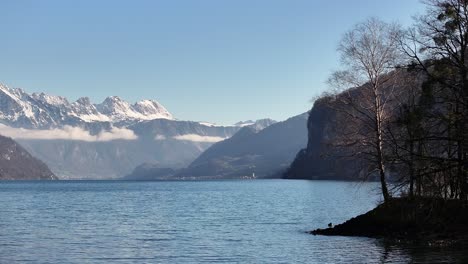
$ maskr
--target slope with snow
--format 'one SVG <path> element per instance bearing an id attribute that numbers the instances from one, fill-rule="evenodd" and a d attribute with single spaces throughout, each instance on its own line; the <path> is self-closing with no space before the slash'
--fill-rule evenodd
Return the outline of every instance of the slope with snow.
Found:
<path id="1" fill-rule="evenodd" d="M 89 99 L 85 97 L 71 103 L 65 97 L 48 95 L 43 93 L 33 93 L 31 95 L 20 89 L 11 89 L 4 85 L 0 84 L 0 122 L 13 127 L 36 128 L 46 128 L 61 127 L 67 125 L 77 126 L 84 122 L 107 122 L 116 123 L 124 121 L 131 121 L 136 122 L 144 120 L 165 119 L 174 119 L 167 109 L 159 103 L 153 100 L 142 100 L 132 105 L 116 96 L 108 97 L 100 104 L 92 104 Z"/>
<path id="2" fill-rule="evenodd" d="M 209 123 L 176 120 L 166 108 L 155 100 L 144 100 L 131 104 L 116 96 L 107 97 L 101 104 L 93 104 L 89 98 L 83 97 L 71 103 L 64 97 L 38 93 L 29 94 L 21 89 L 12 89 L 0 84 L 0 134 L 14 138 L 32 154 L 45 162 L 60 179 L 107 179 L 123 176 L 139 165 L 146 162 L 172 168 L 179 168 L 187 166 L 212 144 L 231 137 L 242 127 L 238 126 L 220 126 Z M 249 126 L 259 131 L 275 122 L 267 119 L 253 122 Z"/>

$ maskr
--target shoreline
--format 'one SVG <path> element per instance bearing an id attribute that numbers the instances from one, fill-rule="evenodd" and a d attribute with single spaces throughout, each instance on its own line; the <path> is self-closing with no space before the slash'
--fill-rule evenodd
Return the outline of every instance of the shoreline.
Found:
<path id="1" fill-rule="evenodd" d="M 376 238 L 383 239 L 399 243 L 421 243 L 431 246 L 456 247 L 462 245 L 468 245 L 468 204 L 462 201 L 425 198 L 393 198 L 389 201 L 379 205 L 375 208 L 365 213 L 352 218 L 342 223 L 335 226 L 322 229 L 320 228 L 308 232 L 309 234 L 331 236 L 352 236 Z"/>

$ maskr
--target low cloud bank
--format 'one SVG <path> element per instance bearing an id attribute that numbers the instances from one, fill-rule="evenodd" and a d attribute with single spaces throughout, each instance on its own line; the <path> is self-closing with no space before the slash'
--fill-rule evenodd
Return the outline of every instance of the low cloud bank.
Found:
<path id="1" fill-rule="evenodd" d="M 96 135 L 92 135 L 87 131 L 78 127 L 66 126 L 62 128 L 58 128 L 46 130 L 34 130 L 19 128 L 14 128 L 0 124 L 0 135 L 7 136 L 16 139 L 27 139 L 50 140 L 54 140 L 58 139 L 65 140 L 71 140 L 91 142 L 103 142 L 115 140 L 135 140 L 138 138 L 133 131 L 125 128 L 118 128 L 114 127 L 109 131 L 102 131 Z"/>
<path id="2" fill-rule="evenodd" d="M 179 140 L 186 141 L 199 142 L 203 142 L 214 143 L 225 140 L 225 138 L 221 137 L 207 136 L 203 136 L 195 134 L 184 134 L 186 135 L 181 135 L 173 137 L 174 139 Z"/>
<path id="3" fill-rule="evenodd" d="M 163 135 L 156 135 L 154 139 L 158 141 L 161 140 L 166 140 L 166 137 Z"/>

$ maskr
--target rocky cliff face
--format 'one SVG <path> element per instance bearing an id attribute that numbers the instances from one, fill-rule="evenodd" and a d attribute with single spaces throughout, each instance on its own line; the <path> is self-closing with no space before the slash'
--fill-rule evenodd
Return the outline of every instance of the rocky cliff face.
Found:
<path id="1" fill-rule="evenodd" d="M 10 138 L 0 136 L 0 180 L 51 180 L 56 179 L 56 177 L 45 164 L 31 155 L 22 147 Z"/>
<path id="2" fill-rule="evenodd" d="M 339 154 L 330 145 L 335 139 L 337 135 L 336 112 L 332 107 L 334 103 L 332 98 L 325 97 L 320 99 L 315 102 L 313 107 L 310 112 L 307 123 L 308 137 L 308 141 L 307 146 L 299 151 L 291 165 L 283 175 L 283 178 L 290 179 L 316 179 L 339 180 L 345 180 L 355 178 L 357 171 L 356 161 L 351 158 L 338 158 Z"/>
<path id="3" fill-rule="evenodd" d="M 308 142 L 306 147 L 299 152 L 291 165 L 282 176 L 288 179 L 314 179 L 337 180 L 350 180 L 375 179 L 374 166 L 369 160 L 373 158 L 365 153 L 374 152 L 371 144 L 365 142 L 371 141 L 374 134 L 372 109 L 374 92 L 369 85 L 364 85 L 348 89 L 336 95 L 325 96 L 316 100 L 308 118 L 307 126 L 308 132 Z M 379 92 L 382 99 L 385 103 L 384 111 L 386 122 L 386 129 L 392 129 L 394 133 L 398 131 L 395 123 L 401 110 L 401 105 L 406 103 L 405 98 L 417 94 L 425 77 L 420 75 L 416 80 L 408 71 L 399 71 L 392 73 L 399 83 L 389 82 L 384 85 Z M 394 173 L 391 166 L 386 166 L 389 178 Z M 383 151 L 391 155 L 391 148 L 387 148 Z"/>

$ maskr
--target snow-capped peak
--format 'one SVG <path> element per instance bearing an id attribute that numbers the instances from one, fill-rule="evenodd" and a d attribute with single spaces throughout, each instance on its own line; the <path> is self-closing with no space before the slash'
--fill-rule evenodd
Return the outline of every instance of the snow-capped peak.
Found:
<path id="1" fill-rule="evenodd" d="M 82 105 L 91 105 L 91 102 L 89 97 L 81 97 L 74 102 L 74 103 Z"/>
<path id="2" fill-rule="evenodd" d="M 108 115 L 118 115 L 120 114 L 125 115 L 126 112 L 130 112 L 131 110 L 130 104 L 122 100 L 120 97 L 116 96 L 110 96 L 105 99 L 101 104 L 96 105 L 98 110 L 103 114 Z"/>
<path id="3" fill-rule="evenodd" d="M 52 105 L 58 106 L 63 105 L 69 105 L 69 103 L 67 99 L 65 97 L 59 96 L 48 95 L 42 92 L 40 93 L 34 93 L 30 96 L 35 99 L 49 104 Z"/>
<path id="4" fill-rule="evenodd" d="M 173 119 L 173 116 L 168 112 L 166 108 L 156 101 L 152 100 L 142 100 L 132 105 L 133 109 L 139 113 L 151 119 L 165 118 L 166 119 Z"/>
<path id="5" fill-rule="evenodd" d="M 17 89 L 11 89 L 7 86 L 2 84 L 0 84 L 0 92 L 1 92 L 6 96 L 7 96 L 12 99 L 16 101 L 22 100 L 21 99 L 21 98 L 24 92 L 20 89 L 16 88 Z"/>
<path id="6" fill-rule="evenodd" d="M 20 89 L 11 89 L 5 85 L 0 84 L 0 119 L 9 122 L 14 122 L 19 120 L 23 117 L 26 119 L 34 119 L 34 113 L 33 108 L 30 104 L 25 97 L 24 91 Z"/>
<path id="7" fill-rule="evenodd" d="M 111 121 L 109 117 L 103 114 L 99 113 L 95 105 L 93 105 L 88 97 L 82 97 L 77 100 L 71 104 L 71 108 L 75 116 L 87 122 L 106 122 Z"/>
<path id="8" fill-rule="evenodd" d="M 104 102 L 96 106 L 99 112 L 110 117 L 111 120 L 116 121 L 120 121 L 132 119 L 143 120 L 162 119 L 173 119 L 172 115 L 160 104 L 158 102 L 151 100 L 143 100 L 131 105 L 127 102 L 116 96 L 112 96 L 105 99 Z"/>
<path id="9" fill-rule="evenodd" d="M 132 121 L 159 119 L 173 119 L 172 115 L 168 112 L 166 108 L 157 102 L 152 100 L 142 100 L 132 105 L 119 97 L 115 96 L 108 97 L 100 104 L 92 104 L 89 98 L 83 97 L 70 104 L 66 97 L 48 95 L 44 93 L 37 93 L 29 94 L 19 88 L 11 89 L 0 83 L 0 121 L 10 125 L 29 128 L 37 128 L 54 127 L 66 125 L 72 125 L 81 120 L 85 122 L 109 122 Z"/>
<path id="10" fill-rule="evenodd" d="M 267 118 L 263 119 L 259 119 L 254 121 L 252 120 L 243 121 L 235 123 L 234 126 L 241 127 L 250 127 L 254 128 L 259 131 L 277 122 L 277 121 Z"/>
<path id="11" fill-rule="evenodd" d="M 255 121 L 251 120 L 246 120 L 248 121 L 241 121 L 234 124 L 234 126 L 241 127 L 247 126 L 255 124 Z"/>

